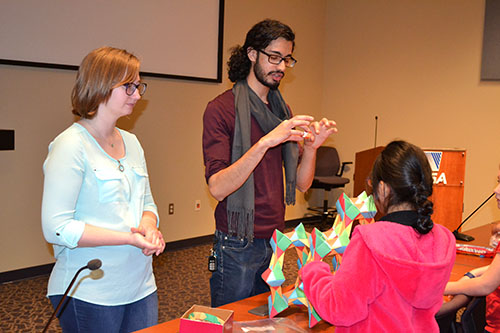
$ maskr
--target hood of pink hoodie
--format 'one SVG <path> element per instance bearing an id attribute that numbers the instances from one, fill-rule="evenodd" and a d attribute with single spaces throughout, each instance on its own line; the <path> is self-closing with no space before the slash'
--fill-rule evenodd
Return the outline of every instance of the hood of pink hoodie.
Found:
<path id="1" fill-rule="evenodd" d="M 455 257 L 455 239 L 451 232 L 442 226 L 435 223 L 433 228 L 428 234 L 422 235 L 417 232 L 411 227 L 391 222 L 380 221 L 373 224 L 356 227 L 355 232 L 359 232 L 362 238 L 373 255 L 374 259 L 385 274 L 390 277 L 389 281 L 393 285 L 388 287 L 394 288 L 408 302 L 417 308 L 426 309 L 435 304 L 435 298 L 429 295 L 442 295 L 446 284 L 448 282 Z"/>

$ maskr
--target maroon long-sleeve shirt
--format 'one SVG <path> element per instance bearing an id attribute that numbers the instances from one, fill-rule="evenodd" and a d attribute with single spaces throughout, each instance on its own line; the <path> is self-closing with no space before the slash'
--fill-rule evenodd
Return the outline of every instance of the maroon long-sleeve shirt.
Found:
<path id="1" fill-rule="evenodd" d="M 255 211 L 254 238 L 270 238 L 276 228 L 283 230 L 285 209 L 284 200 L 284 189 L 281 144 L 268 150 L 261 161 L 254 170 L 255 198 Z M 235 123 L 235 98 L 231 90 L 227 90 L 208 103 L 203 119 L 203 148 L 206 182 L 212 175 L 231 165 L 231 154 Z M 227 218 L 227 198 L 217 204 L 215 211 L 216 229 L 228 233 Z M 254 145 L 265 134 L 255 119 L 251 116 L 251 144 Z"/>

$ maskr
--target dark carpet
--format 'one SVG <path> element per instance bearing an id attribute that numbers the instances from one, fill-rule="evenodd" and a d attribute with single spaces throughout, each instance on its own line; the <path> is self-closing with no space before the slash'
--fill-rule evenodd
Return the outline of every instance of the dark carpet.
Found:
<path id="1" fill-rule="evenodd" d="M 159 298 L 159 322 L 165 322 L 179 317 L 194 304 L 210 306 L 209 278 L 211 274 L 206 267 L 211 244 L 206 244 L 173 251 L 166 251 L 154 259 L 153 263 Z M 48 275 L 0 284 L 0 332 L 41 332 L 46 324 L 53 310 L 48 299 L 45 297 L 47 289 Z M 285 285 L 293 284 L 297 276 L 297 257 L 295 249 L 290 249 L 286 252 L 283 271 L 286 279 Z M 55 318 L 49 328 L 48 332 L 63 332 Z"/>

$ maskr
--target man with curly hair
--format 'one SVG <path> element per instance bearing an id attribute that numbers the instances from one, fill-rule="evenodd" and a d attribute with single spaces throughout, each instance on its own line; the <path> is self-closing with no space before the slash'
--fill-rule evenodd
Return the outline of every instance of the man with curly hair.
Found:
<path id="1" fill-rule="evenodd" d="M 329 135 L 337 131 L 335 122 L 324 118 L 317 122 L 309 115 L 292 115 L 278 88 L 287 68 L 293 67 L 297 61 L 292 57 L 295 35 L 289 26 L 275 20 L 267 19 L 253 26 L 247 34 L 244 45 L 234 47 L 228 63 L 229 79 L 235 83 L 232 89 L 226 91 L 208 103 L 203 119 L 203 148 L 206 180 L 211 195 L 219 201 L 215 211 L 216 228 L 214 245 L 217 267 L 210 280 L 212 306 L 218 306 L 268 291 L 268 287 L 260 275 L 268 268 L 272 252 L 269 241 L 275 229 L 284 230 L 285 204 L 295 204 L 295 188 L 303 192 L 309 188 L 313 180 L 317 148 L 324 142 Z M 283 180 L 283 166 L 285 170 L 286 196 Z"/>

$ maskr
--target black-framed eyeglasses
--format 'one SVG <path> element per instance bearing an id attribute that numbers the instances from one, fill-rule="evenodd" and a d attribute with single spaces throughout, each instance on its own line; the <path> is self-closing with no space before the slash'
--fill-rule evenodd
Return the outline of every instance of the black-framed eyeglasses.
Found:
<path id="1" fill-rule="evenodd" d="M 125 87 L 125 91 L 128 96 L 132 96 L 135 92 L 137 88 L 138 91 L 140 96 L 141 96 L 145 93 L 147 86 L 147 84 L 142 82 L 138 84 L 132 83 L 126 83 L 122 85 Z"/>
<path id="2" fill-rule="evenodd" d="M 269 63 L 276 65 L 278 65 L 283 61 L 285 62 L 285 66 L 290 68 L 294 67 L 297 62 L 298 61 L 291 56 L 289 56 L 283 57 L 279 55 L 275 54 L 270 54 L 262 50 L 258 50 L 260 52 L 267 56 L 268 58 Z"/>

